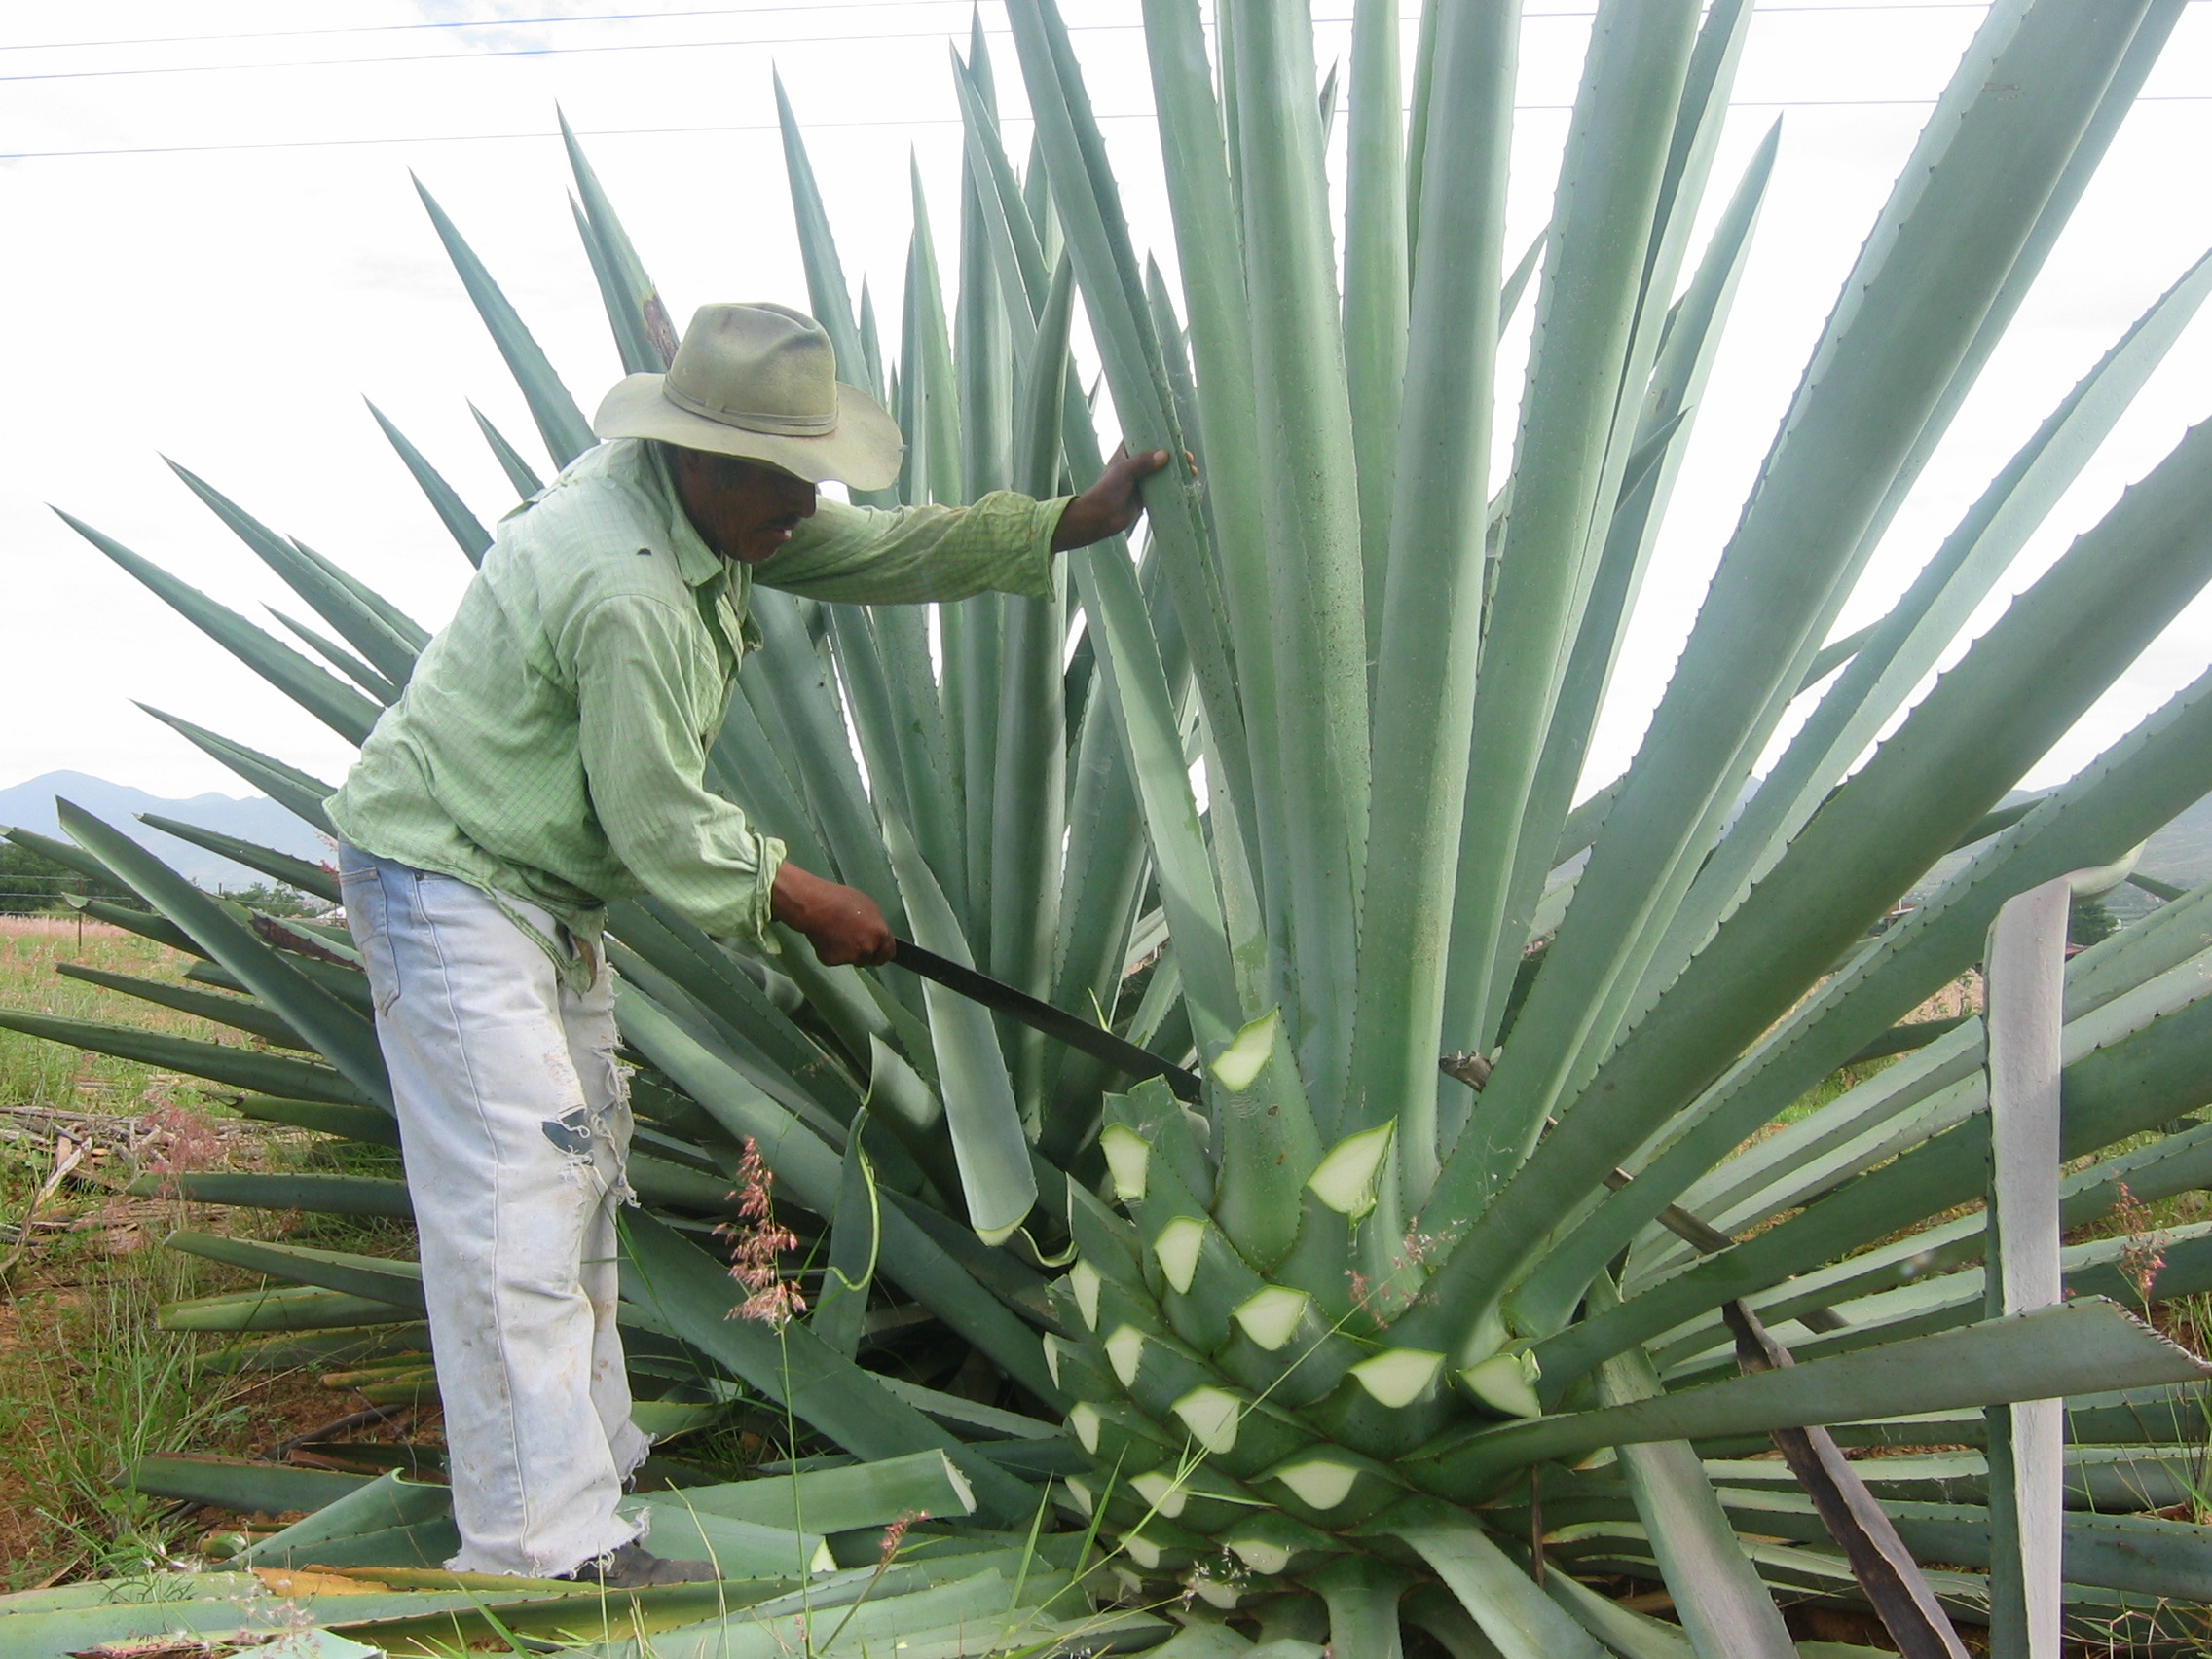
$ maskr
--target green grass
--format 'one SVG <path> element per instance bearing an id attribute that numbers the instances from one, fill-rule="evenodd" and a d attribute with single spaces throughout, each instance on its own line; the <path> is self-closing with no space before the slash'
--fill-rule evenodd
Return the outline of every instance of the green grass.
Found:
<path id="1" fill-rule="evenodd" d="M 70 918 L 0 916 L 0 1005 L 67 1017 L 129 1023 L 177 1036 L 218 1041 L 240 1040 L 236 1032 L 173 1011 L 136 1002 L 55 974 L 56 962 L 78 963 L 118 973 L 180 981 L 191 959 L 154 941 L 96 923 L 82 925 Z M 163 1103 L 148 1096 L 174 1094 L 189 1103 L 199 1091 L 179 1078 L 134 1062 L 83 1053 L 17 1032 L 0 1031 L 0 1107 L 131 1114 Z"/>
<path id="2" fill-rule="evenodd" d="M 399 1224 L 215 1209 L 122 1193 L 133 1176 L 164 1164 L 395 1170 L 394 1155 L 245 1123 L 192 1079 L 0 1031 L 0 1213 L 9 1240 L 52 1168 L 56 1131 L 75 1130 L 95 1150 L 41 1207 L 32 1241 L 10 1274 L 0 1309 L 0 1589 L 18 1589 L 55 1577 L 132 1574 L 189 1545 L 205 1522 L 118 1488 L 114 1477 L 142 1455 L 178 1450 L 251 1452 L 344 1414 L 359 1401 L 319 1388 L 312 1376 L 195 1377 L 196 1339 L 159 1331 L 154 1314 L 162 1303 L 249 1283 L 248 1275 L 160 1248 L 160 1240 L 180 1224 L 380 1254 L 406 1251 L 412 1238 Z M 181 980 L 189 957 L 111 928 L 52 918 L 0 917 L 0 1004 L 243 1045 L 253 1040 L 227 1028 L 58 977 L 56 961 L 80 962 L 147 977 Z"/>

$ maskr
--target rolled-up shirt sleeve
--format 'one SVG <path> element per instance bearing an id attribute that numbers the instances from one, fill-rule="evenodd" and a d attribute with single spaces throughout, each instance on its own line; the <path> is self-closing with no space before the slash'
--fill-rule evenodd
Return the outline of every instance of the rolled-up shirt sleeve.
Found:
<path id="1" fill-rule="evenodd" d="M 601 601 L 578 618 L 571 634 L 577 687 L 581 758 L 592 803 L 611 850 L 642 886 L 709 933 L 769 941 L 770 891 L 786 852 L 781 840 L 756 832 L 743 810 L 705 786 L 706 754 L 694 715 L 703 702 L 696 649 L 686 637 L 685 619 L 663 601 L 647 596 L 615 595 Z"/>
<path id="2" fill-rule="evenodd" d="M 926 505 L 878 510 L 824 499 L 788 546 L 754 568 L 754 579 L 763 585 L 831 602 L 880 604 L 954 601 L 991 590 L 1043 599 L 1053 592 L 1051 539 L 1069 498 L 1040 500 L 1013 492 L 993 492 L 965 507 Z"/>

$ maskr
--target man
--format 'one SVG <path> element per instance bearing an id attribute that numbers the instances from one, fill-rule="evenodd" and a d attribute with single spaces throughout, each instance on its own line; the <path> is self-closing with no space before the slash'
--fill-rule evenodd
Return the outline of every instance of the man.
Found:
<path id="1" fill-rule="evenodd" d="M 661 1561 L 614 1507 L 648 1442 L 633 1425 L 616 1316 L 615 1221 L 631 1126 L 600 932 L 607 901 L 648 891 L 712 934 L 761 940 L 772 917 L 805 936 L 826 964 L 885 962 L 893 940 L 878 907 L 866 895 L 800 869 L 702 780 L 743 657 L 759 643 L 747 603 L 754 580 L 828 601 L 877 603 L 953 600 L 986 590 L 1048 595 L 1051 554 L 1128 529 L 1142 510 L 1139 486 L 1167 457 L 1120 455 L 1085 495 L 1045 502 L 998 492 L 967 507 L 877 511 L 817 500 L 819 481 L 881 490 L 896 480 L 903 444 L 892 419 L 866 394 L 836 382 L 830 343 L 813 319 L 776 305 L 713 305 L 699 311 L 667 375 L 630 375 L 605 398 L 593 426 L 603 441 L 503 526 L 451 623 L 422 653 L 403 696 L 380 720 L 328 812 L 340 835 L 345 912 L 364 960 L 399 1117 L 444 1412 L 461 1570 L 581 1577 L 623 1588 L 717 1576 L 705 1564 Z"/>

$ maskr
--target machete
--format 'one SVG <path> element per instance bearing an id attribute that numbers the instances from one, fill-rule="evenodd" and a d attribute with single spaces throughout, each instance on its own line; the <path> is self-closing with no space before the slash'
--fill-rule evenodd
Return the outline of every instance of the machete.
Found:
<path id="1" fill-rule="evenodd" d="M 893 962 L 970 1000 L 1006 1014 L 1133 1078 L 1161 1077 L 1173 1094 L 1187 1103 L 1198 1104 L 1202 1094 L 1199 1077 L 1100 1027 L 975 970 L 925 949 L 903 939 L 897 939 Z"/>

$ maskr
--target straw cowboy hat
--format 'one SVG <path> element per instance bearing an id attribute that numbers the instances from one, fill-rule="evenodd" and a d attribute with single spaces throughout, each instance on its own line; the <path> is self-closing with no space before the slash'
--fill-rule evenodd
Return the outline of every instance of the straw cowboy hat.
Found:
<path id="1" fill-rule="evenodd" d="M 811 482 L 833 480 L 859 490 L 886 489 L 896 482 L 905 445 L 894 419 L 867 394 L 836 380 L 834 351 L 826 331 L 810 316 L 781 305 L 712 304 L 698 309 L 667 374 L 630 374 L 606 394 L 592 425 L 600 438 L 644 438 L 766 463 Z"/>

